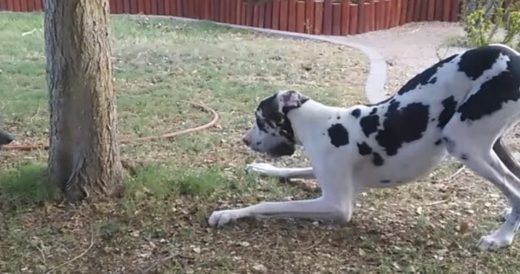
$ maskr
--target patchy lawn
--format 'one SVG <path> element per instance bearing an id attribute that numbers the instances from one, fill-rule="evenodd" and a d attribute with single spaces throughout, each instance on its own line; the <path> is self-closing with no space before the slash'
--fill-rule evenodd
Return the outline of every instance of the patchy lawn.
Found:
<path id="1" fill-rule="evenodd" d="M 135 174 L 127 180 L 127 195 L 119 200 L 67 209 L 54 198 L 54 193 L 44 182 L 46 151 L 21 152 L 0 151 L 0 271 L 11 273 L 27 272 L 90 273 L 191 273 L 253 272 L 265 270 L 270 273 L 351 272 L 515 272 L 520 266 L 518 243 L 509 249 L 491 253 L 477 251 L 473 246 L 479 237 L 497 226 L 496 216 L 505 203 L 495 190 L 467 171 L 458 177 L 446 180 L 460 166 L 449 161 L 420 182 L 397 189 L 371 191 L 361 197 L 352 223 L 346 227 L 302 220 L 244 220 L 218 230 L 207 227 L 206 219 L 215 208 L 243 206 L 263 200 L 300 199 L 318 195 L 317 191 L 245 174 L 242 167 L 253 161 L 269 161 L 279 165 L 303 166 L 307 164 L 300 151 L 293 157 L 272 161 L 248 150 L 240 143 L 241 135 L 252 124 L 252 112 L 261 98 L 270 95 L 277 89 L 297 89 L 318 100 L 329 104 L 342 105 L 364 102 L 362 91 L 367 69 L 367 61 L 357 50 L 321 43 L 283 39 L 219 27 L 206 23 L 187 23 L 139 17 L 114 17 L 112 22 L 114 79 L 118 96 L 119 130 L 121 136 L 130 138 L 160 134 L 206 123 L 212 116 L 191 106 L 189 102 L 203 102 L 220 113 L 221 119 L 217 127 L 169 140 L 123 145 L 122 158 L 136 166 Z M 16 133 L 19 143 L 46 142 L 48 118 L 41 14 L 18 14 L 0 13 L 0 97 L 0 109 L 6 129 Z"/>

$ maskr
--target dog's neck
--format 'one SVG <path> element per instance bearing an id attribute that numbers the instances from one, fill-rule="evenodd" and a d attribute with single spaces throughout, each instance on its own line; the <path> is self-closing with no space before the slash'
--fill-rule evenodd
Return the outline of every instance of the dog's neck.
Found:
<path id="1" fill-rule="evenodd" d="M 287 114 L 287 118 L 290 120 L 294 134 L 295 142 L 299 145 L 303 145 L 309 141 L 320 137 L 321 132 L 316 129 L 323 125 L 323 124 L 338 108 L 325 105 L 316 101 L 310 99 L 298 108 L 290 110 Z"/>

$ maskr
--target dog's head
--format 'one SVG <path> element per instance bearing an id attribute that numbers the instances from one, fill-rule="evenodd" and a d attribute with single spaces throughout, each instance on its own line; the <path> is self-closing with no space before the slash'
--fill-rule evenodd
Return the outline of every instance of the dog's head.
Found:
<path id="1" fill-rule="evenodd" d="M 0 129 L 0 148 L 2 145 L 6 145 L 10 143 L 14 140 L 14 137 L 10 134 Z"/>
<path id="2" fill-rule="evenodd" d="M 266 153 L 271 156 L 276 157 L 294 154 L 296 143 L 292 126 L 290 121 L 287 116 L 288 112 L 293 109 L 298 108 L 309 99 L 297 91 L 290 91 L 280 91 L 273 95 L 262 100 L 255 112 L 256 123 L 246 134 L 243 139 L 244 143 L 252 149 L 259 152 Z"/>

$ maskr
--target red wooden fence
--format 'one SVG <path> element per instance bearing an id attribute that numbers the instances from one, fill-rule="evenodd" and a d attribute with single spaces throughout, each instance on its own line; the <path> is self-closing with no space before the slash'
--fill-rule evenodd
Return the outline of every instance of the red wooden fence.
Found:
<path id="1" fill-rule="evenodd" d="M 427 21 L 458 21 L 461 0 L 360 0 L 356 1 L 346 0 L 275 0 L 257 4 L 247 0 L 109 0 L 111 13 L 120 14 L 142 14 L 175 16 L 210 20 L 220 22 L 289 31 L 314 34 L 337 35 L 357 34 L 377 30 L 386 29 L 410 22 Z M 20 12 L 42 11 L 43 7 L 43 0 L 0 0 L 0 10 Z"/>

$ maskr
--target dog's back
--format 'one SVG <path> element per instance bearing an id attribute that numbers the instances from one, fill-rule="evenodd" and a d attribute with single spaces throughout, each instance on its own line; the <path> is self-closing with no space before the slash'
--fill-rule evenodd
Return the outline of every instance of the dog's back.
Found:
<path id="1" fill-rule="evenodd" d="M 359 123 L 345 122 L 360 129 L 349 130 L 358 134 L 353 137 L 359 146 L 360 162 L 356 173 L 363 183 L 375 187 L 387 187 L 409 181 L 429 171 L 453 146 L 445 140 L 445 127 L 449 125 L 449 132 L 461 133 L 460 127 L 468 127 L 466 138 L 470 138 L 472 134 L 479 135 L 479 127 L 487 128 L 498 127 L 492 131 L 498 136 L 514 122 L 518 119 L 518 111 L 508 111 L 506 106 L 515 107 L 509 102 L 516 102 L 520 97 L 520 57 L 516 51 L 501 45 L 493 45 L 474 49 L 448 57 L 427 69 L 410 80 L 393 96 L 377 104 L 357 107 Z"/>

